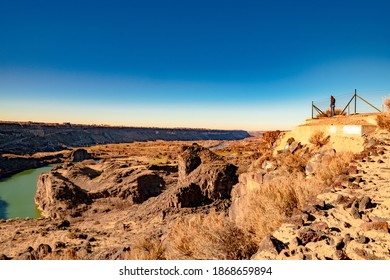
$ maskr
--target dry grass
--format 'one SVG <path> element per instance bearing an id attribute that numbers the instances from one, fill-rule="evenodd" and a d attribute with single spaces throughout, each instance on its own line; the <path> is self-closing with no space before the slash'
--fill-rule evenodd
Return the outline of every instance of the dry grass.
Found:
<path id="1" fill-rule="evenodd" d="M 386 98 L 384 101 L 384 105 L 385 105 L 387 111 L 390 111 L 390 98 Z"/>
<path id="2" fill-rule="evenodd" d="M 278 141 L 280 136 L 282 132 L 278 130 L 274 131 L 270 131 L 264 132 L 262 136 L 262 140 L 264 141 L 264 146 L 267 150 L 268 149 L 272 148 L 274 144 Z"/>
<path id="3" fill-rule="evenodd" d="M 290 173 L 304 172 L 306 166 L 309 159 L 307 154 L 301 153 L 298 151 L 293 154 L 289 153 L 286 155 L 280 156 L 279 159 L 280 168 L 285 170 Z"/>
<path id="4" fill-rule="evenodd" d="M 339 153 L 334 156 L 329 156 L 323 159 L 321 165 L 316 172 L 312 179 L 313 182 L 317 182 L 318 185 L 322 185 L 322 188 L 318 191 L 322 192 L 326 188 L 330 186 L 334 181 L 337 175 L 342 174 L 345 170 L 348 165 L 353 159 L 353 154 L 350 152 L 346 152 L 344 153 Z"/>
<path id="5" fill-rule="evenodd" d="M 327 108 L 325 111 L 325 112 L 317 114 L 316 117 L 317 118 L 331 117 L 332 116 L 331 113 L 331 108 Z M 342 110 L 341 108 L 335 108 L 335 115 L 343 115 L 345 116 L 347 114 L 344 110 L 343 114 L 341 114 Z"/>
<path id="6" fill-rule="evenodd" d="M 310 136 L 309 141 L 309 142 L 317 147 L 321 147 L 325 145 L 329 142 L 330 138 L 330 137 L 328 134 L 327 137 L 323 131 L 316 131 Z"/>
<path id="7" fill-rule="evenodd" d="M 209 215 L 201 214 L 195 214 L 189 218 L 185 218 L 177 222 L 174 226 L 170 234 L 171 244 L 171 249 L 168 255 L 168 259 L 192 259 L 215 260 L 228 260 L 247 259 L 255 253 L 256 249 L 255 245 L 247 234 L 240 229 L 223 214 L 218 214 L 212 211 Z"/>
<path id="8" fill-rule="evenodd" d="M 389 132 L 390 130 L 390 113 L 382 113 L 378 115 L 376 121 L 377 119 L 377 124 L 379 128 L 388 130 Z"/>
<path id="9" fill-rule="evenodd" d="M 132 260 L 165 260 L 166 249 L 163 243 L 160 239 L 148 239 L 140 238 L 132 244 L 130 251 L 126 252 L 125 259 Z"/>
<path id="10" fill-rule="evenodd" d="M 291 173 L 286 176 L 279 176 L 275 177 L 270 181 L 264 183 L 262 187 L 254 190 L 248 194 L 249 198 L 249 203 L 246 212 L 246 219 L 243 227 L 244 231 L 252 234 L 252 240 L 257 243 L 261 241 L 265 236 L 273 231 L 292 214 L 294 208 L 302 209 L 307 206 L 307 203 L 314 200 L 316 196 L 326 190 L 334 181 L 336 176 L 344 172 L 347 166 L 353 157 L 353 153 L 340 153 L 335 156 L 329 156 L 323 160 L 314 176 L 307 179 L 303 172 L 299 172 Z"/>
<path id="11" fill-rule="evenodd" d="M 244 226 L 244 230 L 252 234 L 252 240 L 257 243 L 258 243 L 268 234 L 278 227 L 286 218 L 290 216 L 294 208 L 297 208 L 299 203 L 298 196 L 294 188 L 295 184 L 295 178 L 277 177 L 273 180 L 263 185 L 262 188 L 257 189 L 249 193 L 246 221 Z"/>

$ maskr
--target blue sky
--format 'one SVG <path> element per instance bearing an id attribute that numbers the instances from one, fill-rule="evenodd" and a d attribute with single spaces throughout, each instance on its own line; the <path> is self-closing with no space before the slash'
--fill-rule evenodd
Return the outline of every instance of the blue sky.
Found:
<path id="1" fill-rule="evenodd" d="M 23 120 L 165 127 L 196 127 L 251 130 L 288 129 L 311 117 L 311 100 L 326 100 L 330 94 L 337 96 L 352 94 L 355 88 L 368 100 L 380 107 L 383 95 L 390 94 L 390 1 L 262 1 L 201 1 L 117 1 L 4 1 L 0 2 L 0 120 Z"/>

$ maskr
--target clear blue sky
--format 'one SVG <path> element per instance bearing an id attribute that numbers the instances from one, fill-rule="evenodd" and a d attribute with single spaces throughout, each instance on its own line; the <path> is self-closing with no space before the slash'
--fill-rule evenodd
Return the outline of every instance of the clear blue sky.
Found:
<path id="1" fill-rule="evenodd" d="M 229 128 L 252 130 L 275 129 L 288 129 L 311 116 L 311 100 L 328 99 L 329 94 L 339 95 L 352 93 L 356 87 L 368 99 L 380 107 L 382 95 L 390 94 L 390 1 L 351 1 L 270 1 L 256 0 L 224 1 L 183 0 L 147 1 L 96 1 L 34 1 L 2 0 L 0 4 L 0 120 L 19 120 L 130 125 L 138 126 Z"/>

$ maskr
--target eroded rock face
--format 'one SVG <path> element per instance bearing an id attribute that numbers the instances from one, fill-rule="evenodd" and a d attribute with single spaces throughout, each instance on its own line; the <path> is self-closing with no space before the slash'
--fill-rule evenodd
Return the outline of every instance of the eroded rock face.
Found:
<path id="1" fill-rule="evenodd" d="M 87 191 L 82 189 L 63 176 L 55 171 L 49 173 L 40 175 L 38 178 L 37 187 L 37 191 L 34 198 L 36 203 L 42 211 L 44 216 L 55 218 L 62 217 L 68 211 L 73 210 L 73 211 L 83 204 L 86 205 L 91 203 L 91 199 Z"/>
<path id="2" fill-rule="evenodd" d="M 32 158 L 22 157 L 17 156 L 11 157 L 0 156 L 0 178 L 28 169 L 36 168 L 44 166 L 46 164 L 41 160 Z"/>
<path id="3" fill-rule="evenodd" d="M 230 199 L 232 187 L 238 182 L 237 166 L 227 163 L 221 158 L 211 151 L 196 144 L 191 146 L 184 146 L 179 157 L 178 169 L 179 171 L 179 181 L 178 183 L 179 189 L 172 201 L 173 205 L 179 207 L 197 206 L 209 203 L 218 199 Z"/>
<path id="4" fill-rule="evenodd" d="M 115 198 L 123 200 L 125 204 L 129 205 L 142 203 L 151 197 L 159 195 L 165 187 L 165 183 L 163 179 L 157 171 L 148 170 L 146 166 L 141 166 L 133 167 L 129 166 L 121 168 L 113 164 L 105 164 L 98 165 L 93 161 L 88 160 L 74 165 L 68 163 L 55 168 L 49 173 L 40 175 L 38 179 L 35 201 L 46 217 L 59 218 L 63 218 L 68 215 L 73 216 L 80 216 L 92 203 L 99 204 L 100 199 L 106 199 Z"/>
<path id="5" fill-rule="evenodd" d="M 73 151 L 72 152 L 69 159 L 72 162 L 80 162 L 89 159 L 93 158 L 92 157 L 85 149 L 77 149 Z"/>

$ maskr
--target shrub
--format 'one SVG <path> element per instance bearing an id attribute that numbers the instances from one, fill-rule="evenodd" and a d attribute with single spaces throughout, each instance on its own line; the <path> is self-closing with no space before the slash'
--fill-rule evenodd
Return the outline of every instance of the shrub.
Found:
<path id="1" fill-rule="evenodd" d="M 390 98 L 386 98 L 384 101 L 384 105 L 385 105 L 387 111 L 390 111 Z"/>
<path id="2" fill-rule="evenodd" d="M 309 142 L 317 147 L 321 147 L 325 145 L 329 142 L 330 138 L 330 136 L 325 136 L 325 133 L 322 131 L 316 131 L 310 136 L 309 141 Z"/>
<path id="3" fill-rule="evenodd" d="M 303 153 L 298 150 L 293 154 L 290 153 L 284 154 L 279 155 L 279 160 L 278 160 L 280 167 L 290 173 L 300 172 L 304 172 L 306 166 L 308 161 L 308 155 L 304 153 Z"/>
<path id="4" fill-rule="evenodd" d="M 313 176 L 307 181 L 307 187 L 310 188 L 310 192 L 309 196 L 314 197 L 323 192 L 332 185 L 338 175 L 342 174 L 345 170 L 348 165 L 353 159 L 353 154 L 350 152 L 343 153 L 337 153 L 336 155 L 327 157 L 326 160 L 323 160 Z M 311 199 L 308 196 L 307 199 Z"/>
<path id="5" fill-rule="evenodd" d="M 272 147 L 276 142 L 279 138 L 281 134 L 281 131 L 277 130 L 275 131 L 267 131 L 262 134 L 262 139 L 264 143 L 264 147 L 268 149 Z"/>
<path id="6" fill-rule="evenodd" d="M 183 259 L 226 260 L 249 259 L 249 257 L 255 253 L 257 248 L 250 238 L 249 235 L 240 229 L 223 214 L 219 214 L 212 212 L 206 215 L 204 214 L 196 214 L 178 221 L 174 226 L 170 234 L 170 243 L 171 247 L 168 255 L 168 259 Z"/>
<path id="7" fill-rule="evenodd" d="M 130 251 L 126 252 L 125 259 L 136 260 L 165 260 L 165 255 L 166 249 L 163 243 L 160 239 L 140 238 L 133 243 Z"/>
<path id="8" fill-rule="evenodd" d="M 331 117 L 331 108 L 327 108 L 324 113 L 319 113 L 316 115 L 316 119 L 317 118 Z M 341 114 L 342 110 L 341 108 L 335 108 L 335 115 L 341 115 L 345 116 L 347 114 L 344 110 L 343 114 Z"/>
<path id="9" fill-rule="evenodd" d="M 390 113 L 382 113 L 377 116 L 377 124 L 379 128 L 389 130 L 390 132 Z"/>
<path id="10" fill-rule="evenodd" d="M 292 214 L 293 209 L 297 207 L 299 203 L 298 196 L 294 187 L 297 183 L 293 177 L 291 176 L 286 177 L 278 176 L 271 181 L 266 183 L 260 188 L 256 189 L 248 194 L 248 198 L 247 217 L 244 227 L 245 231 L 252 233 L 252 240 L 257 243 L 258 243 L 268 234 L 274 230 L 288 217 Z"/>

